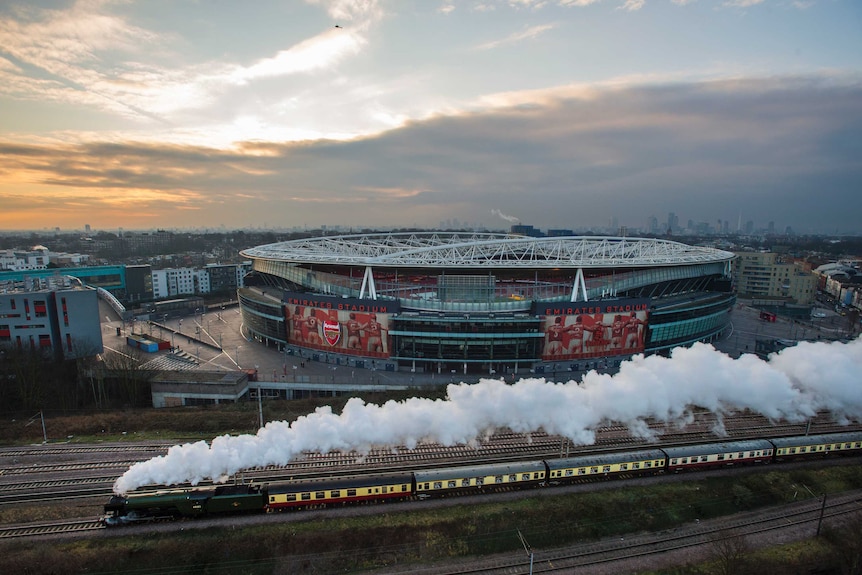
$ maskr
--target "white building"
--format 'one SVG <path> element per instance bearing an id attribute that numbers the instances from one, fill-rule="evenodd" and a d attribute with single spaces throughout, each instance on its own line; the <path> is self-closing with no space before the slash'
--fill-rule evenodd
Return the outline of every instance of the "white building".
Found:
<path id="1" fill-rule="evenodd" d="M 20 271 L 41 270 L 46 269 L 50 260 L 49 249 L 40 245 L 33 247 L 30 251 L 10 250 L 6 250 L 0 251 L 0 269 L 12 271 Z"/>
<path id="2" fill-rule="evenodd" d="M 196 288 L 197 271 L 191 268 L 168 268 L 152 271 L 153 297 L 157 299 L 173 298 L 182 295 L 193 295 L 201 292 Z"/>

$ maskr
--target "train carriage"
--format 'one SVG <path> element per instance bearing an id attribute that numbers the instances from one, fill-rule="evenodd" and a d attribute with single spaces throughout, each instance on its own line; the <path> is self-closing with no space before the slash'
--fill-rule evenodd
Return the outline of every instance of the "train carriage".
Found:
<path id="1" fill-rule="evenodd" d="M 527 461 L 502 464 L 493 464 L 415 471 L 416 495 L 422 498 L 460 493 L 471 493 L 508 488 L 520 488 L 544 484 L 547 472 L 544 461 Z"/>
<path id="2" fill-rule="evenodd" d="M 797 458 L 828 455 L 832 453 L 847 454 L 857 454 L 862 453 L 862 432 L 849 432 L 845 433 L 788 437 L 770 440 L 774 446 L 776 460 L 782 460 L 788 458 Z"/>
<path id="3" fill-rule="evenodd" d="M 666 460 L 665 452 L 657 449 L 631 452 L 597 454 L 550 460 L 545 461 L 548 471 L 548 479 L 551 484 L 587 478 L 608 477 L 624 474 L 650 474 L 664 471 Z"/>
<path id="4" fill-rule="evenodd" d="M 316 507 L 363 502 L 370 502 L 407 499 L 413 495 L 413 476 L 409 472 L 400 474 L 359 476 L 340 479 L 301 481 L 269 484 L 267 494 L 266 510 L 277 510 L 293 508 Z"/>
<path id="5" fill-rule="evenodd" d="M 737 465 L 763 463 L 769 463 L 772 457 L 774 446 L 768 441 L 764 439 L 704 444 L 676 447 L 668 447 L 662 448 L 667 457 L 667 470 L 675 472 L 694 469 L 704 469 Z"/>

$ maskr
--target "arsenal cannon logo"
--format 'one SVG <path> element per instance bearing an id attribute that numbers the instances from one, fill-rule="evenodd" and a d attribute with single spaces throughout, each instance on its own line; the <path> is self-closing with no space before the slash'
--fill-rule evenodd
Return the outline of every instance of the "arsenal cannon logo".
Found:
<path id="1" fill-rule="evenodd" d="M 331 346 L 335 346 L 339 342 L 341 334 L 341 326 L 340 322 L 327 320 L 323 322 L 323 334 L 325 339 Z"/>

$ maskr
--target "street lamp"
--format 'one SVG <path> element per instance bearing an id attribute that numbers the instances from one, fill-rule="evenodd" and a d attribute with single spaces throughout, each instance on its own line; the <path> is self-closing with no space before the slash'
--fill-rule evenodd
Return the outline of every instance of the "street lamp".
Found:
<path id="1" fill-rule="evenodd" d="M 257 393 L 258 398 L 259 416 L 259 428 L 263 428 L 264 424 L 262 409 L 262 398 L 260 382 L 258 380 Z"/>

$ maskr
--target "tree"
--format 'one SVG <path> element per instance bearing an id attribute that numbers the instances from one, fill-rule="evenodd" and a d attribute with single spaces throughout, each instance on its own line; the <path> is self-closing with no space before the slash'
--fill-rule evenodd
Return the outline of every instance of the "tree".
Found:
<path id="1" fill-rule="evenodd" d="M 862 575 L 862 513 L 855 513 L 847 518 L 837 525 L 830 525 L 823 530 L 824 537 L 830 544 L 840 562 L 841 571 L 842 575 Z"/>
<path id="2" fill-rule="evenodd" d="M 101 368 L 101 373 L 95 377 L 101 377 L 102 381 L 108 385 L 108 396 L 130 406 L 143 406 L 149 404 L 150 383 L 156 371 L 143 367 L 150 359 L 145 353 L 135 347 L 129 347 L 121 352 L 107 352 L 104 357 Z"/>
<path id="3" fill-rule="evenodd" d="M 748 542 L 745 536 L 732 530 L 723 530 L 716 533 L 711 539 L 711 557 L 716 562 L 717 568 L 717 573 L 724 575 L 737 575 L 744 572 L 750 549 Z"/>

